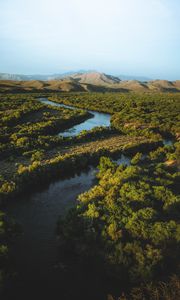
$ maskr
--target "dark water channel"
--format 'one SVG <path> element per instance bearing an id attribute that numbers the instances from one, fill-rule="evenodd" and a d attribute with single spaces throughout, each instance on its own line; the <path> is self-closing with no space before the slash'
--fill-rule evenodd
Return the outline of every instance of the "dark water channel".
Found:
<path id="1" fill-rule="evenodd" d="M 22 233 L 14 242 L 11 248 L 11 252 L 12 258 L 15 264 L 14 268 L 18 275 L 14 278 L 5 292 L 3 299 L 16 299 L 20 300 L 31 299 L 60 299 L 64 300 L 77 299 L 90 299 L 93 292 L 91 284 L 100 286 L 99 280 L 93 273 L 93 278 L 84 278 L 84 276 L 92 276 L 85 273 L 79 275 L 78 270 L 74 270 L 64 277 L 64 269 L 61 275 L 61 268 L 57 270 L 57 243 L 55 231 L 58 217 L 67 213 L 69 209 L 73 207 L 76 203 L 77 196 L 90 188 L 96 183 L 96 179 L 95 175 L 96 171 L 96 167 L 90 167 L 89 169 L 64 180 L 59 180 L 47 186 L 40 191 L 30 194 L 24 194 L 20 199 L 15 199 L 7 205 L 5 209 L 8 215 L 21 225 Z M 64 136 L 76 135 L 83 129 L 89 130 L 96 126 L 110 126 L 110 115 L 97 112 L 92 112 L 94 117 L 64 132 Z M 119 164 L 124 163 L 129 164 L 129 158 L 122 155 L 117 161 Z M 46 99 L 40 99 L 43 103 L 60 106 L 65 106 L 62 104 L 52 103 Z M 81 296 L 79 293 L 81 290 Z"/>
<path id="2" fill-rule="evenodd" d="M 86 270 L 80 272 L 76 269 L 66 272 L 63 265 L 57 269 L 57 254 L 58 256 L 56 235 L 55 231 L 58 217 L 66 214 L 76 203 L 77 196 L 92 187 L 96 182 L 96 167 L 90 167 L 89 169 L 78 174 L 73 175 L 69 178 L 58 180 L 52 183 L 38 191 L 31 194 L 25 194 L 18 199 L 14 199 L 14 201 L 7 204 L 6 211 L 8 215 L 21 225 L 22 233 L 14 242 L 11 248 L 11 252 L 12 258 L 15 264 L 14 268 L 18 274 L 6 289 L 3 298 L 5 300 L 14 299 L 23 300 L 30 299 L 39 300 L 44 299 L 77 300 L 101 300 L 105 299 L 101 287 L 101 278 L 96 274 L 87 273 Z M 77 134 L 82 130 L 89 130 L 96 126 L 110 126 L 110 115 L 92 111 L 94 117 L 59 134 L 66 136 L 72 136 Z M 130 164 L 130 158 L 123 155 L 116 161 L 119 164 Z M 48 101 L 44 98 L 39 101 L 48 104 L 67 107 L 67 106 Z M 169 144 L 172 142 L 168 140 L 164 144 Z"/>

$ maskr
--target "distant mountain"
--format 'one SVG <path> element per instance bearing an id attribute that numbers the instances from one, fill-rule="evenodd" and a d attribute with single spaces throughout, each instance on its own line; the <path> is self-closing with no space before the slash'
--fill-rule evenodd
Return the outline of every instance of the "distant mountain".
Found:
<path id="1" fill-rule="evenodd" d="M 81 78 L 84 82 L 84 80 L 89 82 L 90 83 L 96 81 L 98 85 L 99 83 L 97 82 L 103 83 L 103 81 L 107 82 L 108 83 L 116 83 L 120 81 L 121 80 L 130 80 L 147 81 L 152 80 L 146 77 L 130 76 L 121 75 L 115 76 L 109 75 L 95 71 L 79 70 L 81 71 L 75 72 L 73 71 L 60 74 L 43 75 L 41 74 L 28 75 L 20 74 L 0 73 L 0 80 L 12 80 L 19 81 L 24 80 L 22 81 L 37 80 L 45 80 L 43 81 L 52 80 L 60 80 L 64 78 L 72 78 L 76 79 Z M 108 77 L 108 79 L 106 78 L 102 78 L 104 77 Z"/>
<path id="2" fill-rule="evenodd" d="M 0 80 L 9 80 L 22 81 L 39 80 L 47 81 L 50 80 L 60 80 L 64 78 L 66 78 L 70 76 L 75 74 L 79 74 L 83 73 L 83 74 L 91 72 L 92 71 L 89 71 L 81 70 L 77 72 L 73 72 L 73 71 L 60 74 L 44 74 L 46 75 L 38 74 L 30 75 L 18 74 L 4 73 L 0 73 Z"/>
<path id="3" fill-rule="evenodd" d="M 22 75 L 14 74 L 4 73 L 0 73 L 0 80 L 26 80 L 26 76 Z"/>
<path id="4" fill-rule="evenodd" d="M 100 85 L 105 86 L 120 83 L 121 80 L 117 77 L 110 75 L 104 74 L 106 73 L 93 72 L 89 72 L 87 73 L 76 73 L 72 74 L 69 76 L 68 77 L 64 76 L 64 79 L 74 80 L 75 81 L 81 83 L 91 84 L 99 86 Z"/>
<path id="5" fill-rule="evenodd" d="M 139 92 L 144 91 L 159 91 L 163 92 L 165 91 L 180 92 L 180 80 L 175 81 L 159 80 L 150 81 L 128 80 L 122 80 L 118 77 L 94 71 L 90 71 L 88 72 L 77 72 L 79 73 L 70 72 L 65 74 L 57 75 L 59 74 L 49 75 L 20 75 L 12 74 L 0 73 L 0 92 L 34 91 L 36 92 L 41 91 L 90 91 L 102 91 L 100 92 L 109 91 L 118 91 L 122 92 L 135 91 Z M 40 80 L 36 78 L 41 78 Z"/>
<path id="6" fill-rule="evenodd" d="M 24 81 L 37 80 L 41 80 L 45 81 L 48 80 L 52 80 L 59 76 L 59 77 L 63 75 L 53 74 L 55 75 L 39 75 L 41 74 L 31 75 L 15 74 L 4 73 L 0 73 L 0 80 L 7 80 Z"/>

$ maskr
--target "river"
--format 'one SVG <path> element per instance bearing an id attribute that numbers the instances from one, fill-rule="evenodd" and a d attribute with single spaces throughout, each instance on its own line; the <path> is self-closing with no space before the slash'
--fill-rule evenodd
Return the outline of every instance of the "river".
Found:
<path id="1" fill-rule="evenodd" d="M 65 215 L 69 209 L 73 207 L 76 203 L 77 196 L 90 188 L 96 183 L 96 179 L 95 175 L 96 171 L 96 167 L 90 167 L 89 169 L 64 180 L 59 180 L 46 186 L 43 190 L 35 192 L 30 195 L 26 194 L 10 203 L 6 206 L 6 211 L 8 215 L 20 224 L 23 232 L 19 237 L 15 239 L 13 246 L 11 248 L 11 254 L 15 264 L 15 268 L 18 274 L 5 291 L 4 300 L 15 299 L 22 300 L 27 299 L 56 299 L 69 300 L 73 298 L 78 294 L 79 300 L 83 299 L 78 292 L 81 291 L 82 295 L 86 295 L 86 300 L 91 298 L 93 294 L 91 296 L 92 288 L 91 290 L 92 278 L 83 279 L 87 272 L 81 276 L 75 271 L 70 277 L 64 278 L 56 268 L 57 258 L 57 244 L 55 231 L 58 218 L 61 215 Z M 89 130 L 97 126 L 110 126 L 110 115 L 93 111 L 91 111 L 94 117 L 85 121 L 78 125 L 59 134 L 65 136 L 73 136 L 77 134 L 82 130 Z M 67 107 L 73 109 L 75 108 L 52 102 L 44 98 L 39 100 L 46 104 Z M 123 155 L 116 161 L 120 164 L 122 163 L 129 164 L 130 159 Z M 95 282 L 92 282 L 94 286 L 100 287 L 99 279 L 94 278 Z M 90 279 L 91 283 L 88 282 Z"/>
<path id="2" fill-rule="evenodd" d="M 59 133 L 60 136 L 68 137 L 72 136 L 76 136 L 78 134 L 83 130 L 90 130 L 94 128 L 95 127 L 100 126 L 109 127 L 110 125 L 110 119 L 111 115 L 106 113 L 102 113 L 95 111 L 93 111 L 89 110 L 89 111 L 93 116 L 94 117 L 90 118 L 83 122 L 70 128 L 69 129 Z M 45 98 L 41 98 L 39 99 L 41 103 L 50 105 L 72 109 L 76 109 L 75 107 L 62 104 L 51 101 Z"/>

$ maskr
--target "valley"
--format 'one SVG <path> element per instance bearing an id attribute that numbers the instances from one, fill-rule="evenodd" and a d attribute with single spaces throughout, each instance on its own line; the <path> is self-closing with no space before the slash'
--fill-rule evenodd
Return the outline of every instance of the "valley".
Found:
<path id="1" fill-rule="evenodd" d="M 21 93 L 5 93 L 0 96 L 1 125 L 0 140 L 1 167 L 0 190 L 2 217 L 2 229 L 0 249 L 2 258 L 0 262 L 1 274 L 1 292 L 5 300 L 14 296 L 20 299 L 32 299 L 36 293 L 37 297 L 52 297 L 57 300 L 59 295 L 68 300 L 73 297 L 81 299 L 93 299 L 97 297 L 101 299 L 117 298 L 124 293 L 128 296 L 133 287 L 146 288 L 146 284 L 152 282 L 155 287 L 163 281 L 170 285 L 172 276 L 176 276 L 175 283 L 178 284 L 179 222 L 178 214 L 179 208 L 178 187 L 179 175 L 179 127 L 180 93 L 87 93 L 77 92 L 69 93 L 31 92 Z M 169 265 L 168 256 L 170 252 L 172 268 L 167 269 Z M 166 277 L 162 274 L 166 269 Z"/>

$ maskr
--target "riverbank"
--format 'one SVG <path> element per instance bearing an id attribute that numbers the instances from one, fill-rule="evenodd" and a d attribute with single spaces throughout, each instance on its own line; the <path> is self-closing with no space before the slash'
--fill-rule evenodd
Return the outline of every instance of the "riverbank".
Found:
<path id="1" fill-rule="evenodd" d="M 155 149 L 164 143 L 161 141 L 157 141 L 149 140 L 143 137 L 133 137 L 118 135 L 113 137 L 107 138 L 101 141 L 95 141 L 76 146 L 72 146 L 67 148 L 58 148 L 48 152 L 47 155 L 48 159 L 38 161 L 34 161 L 28 165 L 19 165 L 14 168 L 14 173 L 12 173 L 11 163 L 4 163 L 3 167 L 6 172 L 6 176 L 7 178 L 7 173 L 12 176 L 2 186 L 0 190 L 0 199 L 2 201 L 10 197 L 14 197 L 22 193 L 31 188 L 35 189 L 36 185 L 42 185 L 47 183 L 56 178 L 60 178 L 62 175 L 74 173 L 76 171 L 80 171 L 88 165 L 97 164 L 99 159 L 102 155 L 106 155 L 113 157 L 123 154 L 129 155 L 134 154 L 139 151 L 144 152 Z"/>

